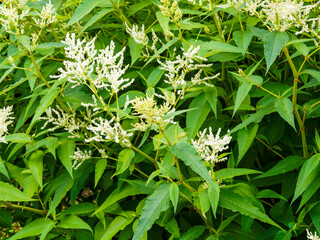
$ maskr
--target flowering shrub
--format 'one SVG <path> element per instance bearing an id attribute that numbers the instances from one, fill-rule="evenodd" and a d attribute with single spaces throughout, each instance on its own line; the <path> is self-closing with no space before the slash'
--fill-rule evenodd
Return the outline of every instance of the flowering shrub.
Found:
<path id="1" fill-rule="evenodd" d="M 0 239 L 20 239 L 200 239 L 319 239 L 320 225 L 319 183 L 320 163 L 320 138 L 318 133 L 320 68 L 319 64 L 320 22 L 318 1 L 286 0 L 150 0 L 146 1 L 84 0 L 80 1 L 64 0 L 41 1 L 23 0 L 3 0 L 0 6 L 0 52 Z"/>

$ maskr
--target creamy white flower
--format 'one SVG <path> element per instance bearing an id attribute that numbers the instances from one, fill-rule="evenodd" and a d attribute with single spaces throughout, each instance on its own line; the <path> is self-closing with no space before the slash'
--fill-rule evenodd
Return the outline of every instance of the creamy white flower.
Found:
<path id="1" fill-rule="evenodd" d="M 70 157 L 74 160 L 73 166 L 72 166 L 74 170 L 77 170 L 81 165 L 84 161 L 91 158 L 91 151 L 86 151 L 86 149 L 83 153 L 77 146 L 77 148 L 74 152 L 73 156 Z"/>
<path id="2" fill-rule="evenodd" d="M 118 118 L 116 122 L 114 117 L 110 120 L 105 119 L 101 117 L 95 119 L 93 119 L 91 124 L 85 128 L 94 134 L 94 136 L 89 138 L 84 141 L 88 142 L 95 141 L 100 142 L 109 141 L 113 141 L 120 144 L 125 147 L 131 147 L 131 143 L 129 139 L 132 135 L 132 133 L 128 134 L 122 127 L 119 122 Z"/>
<path id="3" fill-rule="evenodd" d="M 41 129 L 44 129 L 50 123 L 55 127 L 53 127 L 47 130 L 49 131 L 54 131 L 59 128 L 62 127 L 72 135 L 72 137 L 79 137 L 78 133 L 75 131 L 80 129 L 81 127 L 85 127 L 85 123 L 76 117 L 74 113 L 72 114 L 65 113 L 59 106 L 57 106 L 57 110 L 52 108 L 51 107 L 47 108 L 45 112 L 47 116 L 45 117 L 41 117 L 38 119 L 46 120 L 45 124 L 43 125 Z"/>
<path id="4" fill-rule="evenodd" d="M 23 34 L 24 30 L 24 25 L 23 18 L 28 14 L 29 10 L 21 10 L 22 6 L 25 5 L 26 1 L 24 1 L 18 2 L 18 4 L 13 1 L 4 1 L 4 2 L 0 7 L 0 22 L 1 24 L 4 28 L 6 32 L 16 34 L 18 35 Z"/>
<path id="5" fill-rule="evenodd" d="M 198 84 L 203 83 L 209 80 L 217 77 L 218 75 L 206 77 L 201 79 L 202 68 L 209 67 L 213 64 L 201 64 L 195 63 L 195 59 L 196 60 L 206 61 L 206 59 L 197 55 L 198 51 L 199 51 L 200 47 L 195 47 L 191 46 L 188 50 L 181 55 L 176 56 L 176 60 L 167 60 L 163 64 L 159 59 L 157 63 L 161 64 L 163 70 L 169 72 L 165 74 L 166 79 L 164 81 L 169 84 L 173 87 L 175 91 L 180 87 L 182 96 L 184 94 L 187 83 L 186 78 L 187 73 L 195 70 L 199 70 L 192 79 L 192 84 Z"/>
<path id="6" fill-rule="evenodd" d="M 221 158 L 219 158 L 219 152 L 221 152 L 228 149 L 229 148 L 228 144 L 230 143 L 232 137 L 228 134 L 221 138 L 220 137 L 221 128 L 220 127 L 215 137 L 214 135 L 213 135 L 211 127 L 209 129 L 209 134 L 206 134 L 207 130 L 208 129 L 204 129 L 204 131 L 198 133 L 198 140 L 191 140 L 192 144 L 199 154 L 200 154 L 201 158 L 208 162 L 212 162 L 211 163 L 224 161 L 228 158 L 227 157 Z"/>
<path id="7" fill-rule="evenodd" d="M 310 233 L 308 229 L 306 229 L 307 233 L 307 238 L 311 240 L 320 240 L 320 239 L 319 235 L 318 237 L 316 232 L 315 231 L 314 236 L 311 232 Z"/>
<path id="8" fill-rule="evenodd" d="M 175 110 L 170 102 L 166 101 L 163 105 L 157 106 L 157 105 L 156 101 L 148 96 L 144 97 L 140 97 L 130 101 L 125 105 L 131 104 L 133 109 L 134 109 L 133 115 L 138 115 L 140 119 L 139 123 L 134 124 L 134 127 L 138 130 L 142 131 L 146 131 L 147 127 L 151 127 L 152 124 L 156 124 L 160 129 L 158 130 L 165 130 L 166 126 L 170 123 L 174 123 L 173 121 L 173 117 L 171 117 L 166 119 L 162 118 L 167 114 L 174 112 Z"/>
<path id="9" fill-rule="evenodd" d="M 64 61 L 64 68 L 59 68 L 60 75 L 50 77 L 62 79 L 66 77 L 69 82 L 74 83 L 74 87 L 81 84 L 87 84 L 89 87 L 92 83 L 96 89 L 104 88 L 111 93 L 116 93 L 132 84 L 134 80 L 125 79 L 121 77 L 125 72 L 129 65 L 123 67 L 124 53 L 125 47 L 119 52 L 115 54 L 115 45 L 113 41 L 104 49 L 100 50 L 98 55 L 94 45 L 95 38 L 87 43 L 85 39 L 81 40 L 76 38 L 74 33 L 70 35 L 68 32 L 65 41 L 61 41 L 67 45 L 65 48 L 66 55 L 70 60 Z"/>
<path id="10" fill-rule="evenodd" d="M 51 4 L 51 0 L 47 3 L 45 7 L 43 7 L 39 17 L 35 17 L 33 18 L 34 20 L 40 28 L 43 28 L 48 25 L 56 21 L 56 15 L 55 10 L 52 3 Z"/>
<path id="11" fill-rule="evenodd" d="M 159 1 L 163 4 L 161 5 L 159 5 L 159 7 L 163 15 L 170 18 L 170 21 L 174 22 L 178 22 L 182 17 L 182 13 L 179 7 L 179 4 L 177 0 L 172 0 L 174 1 L 168 0 L 161 0 Z"/>
<path id="12" fill-rule="evenodd" d="M 136 42 L 140 44 L 147 45 L 149 39 L 145 32 L 144 27 L 144 25 L 143 24 L 140 31 L 139 28 L 137 25 L 133 25 L 132 28 L 129 27 L 126 22 L 126 31 L 132 36 L 135 41 Z"/>
<path id="13" fill-rule="evenodd" d="M 5 107 L 1 109 L 0 110 L 0 143 L 7 143 L 5 140 L 5 136 L 7 135 L 8 131 L 8 127 L 13 121 L 14 117 L 9 116 L 13 114 L 12 110 L 12 106 L 7 106 L 9 107 Z"/>

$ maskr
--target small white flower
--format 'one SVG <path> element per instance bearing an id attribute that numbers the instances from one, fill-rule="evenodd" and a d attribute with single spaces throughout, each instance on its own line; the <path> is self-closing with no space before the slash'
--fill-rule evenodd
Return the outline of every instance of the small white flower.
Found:
<path id="1" fill-rule="evenodd" d="M 139 28 L 137 25 L 133 25 L 132 28 L 129 27 L 126 22 L 126 31 L 132 36 L 136 43 L 138 43 L 143 45 L 147 45 L 149 39 L 147 35 L 145 33 L 144 26 L 143 24 L 140 31 Z"/>
<path id="2" fill-rule="evenodd" d="M 319 235 L 318 237 L 316 232 L 315 231 L 314 236 L 311 232 L 310 233 L 308 229 L 306 229 L 307 233 L 307 238 L 311 240 L 320 240 L 320 239 Z"/>
<path id="3" fill-rule="evenodd" d="M 86 149 L 83 153 L 77 146 L 77 148 L 74 152 L 74 155 L 70 157 L 74 160 L 73 166 L 72 166 L 74 170 L 77 170 L 82 163 L 86 160 L 91 158 L 91 151 L 86 151 Z"/>
<path id="4" fill-rule="evenodd" d="M 9 116 L 13 114 L 12 110 L 12 106 L 7 106 L 9 107 L 5 107 L 1 109 L 0 110 L 0 143 L 8 143 L 5 141 L 5 137 L 8 132 L 8 127 L 13 121 L 14 117 Z"/>
<path id="5" fill-rule="evenodd" d="M 88 142 L 95 141 L 100 142 L 109 141 L 113 141 L 120 144 L 125 147 L 131 147 L 131 143 L 129 139 L 132 135 L 132 133 L 128 134 L 122 127 L 118 121 L 120 120 L 118 118 L 116 122 L 114 117 L 110 120 L 105 119 L 101 117 L 95 119 L 93 119 L 91 124 L 85 128 L 94 134 L 94 136 L 89 138 L 84 141 Z"/>
<path id="6" fill-rule="evenodd" d="M 211 163 L 224 161 L 228 158 L 225 157 L 223 158 L 219 158 L 219 152 L 221 152 L 228 149 L 229 148 L 228 144 L 230 143 L 232 137 L 228 134 L 221 138 L 220 137 L 221 128 L 220 127 L 215 137 L 214 134 L 213 136 L 211 126 L 209 129 L 209 134 L 206 134 L 207 130 L 205 128 L 203 132 L 199 132 L 198 135 L 199 139 L 197 140 L 191 140 L 192 144 L 197 151 L 204 160 Z"/>
<path id="7" fill-rule="evenodd" d="M 53 7 L 53 5 L 50 0 L 49 3 L 47 3 L 45 7 L 43 7 L 41 12 L 39 18 L 33 18 L 34 20 L 40 28 L 43 28 L 48 25 L 56 21 L 56 15 L 55 10 Z"/>

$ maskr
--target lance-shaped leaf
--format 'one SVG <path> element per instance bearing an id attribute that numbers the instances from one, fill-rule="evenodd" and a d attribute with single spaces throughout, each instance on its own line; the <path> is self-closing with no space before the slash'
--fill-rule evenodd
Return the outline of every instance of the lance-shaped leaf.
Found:
<path id="1" fill-rule="evenodd" d="M 90 226 L 83 220 L 79 217 L 75 215 L 68 215 L 63 217 L 58 225 L 58 227 L 62 228 L 71 229 L 85 229 L 91 231 L 89 232 L 93 232 Z"/>
<path id="2" fill-rule="evenodd" d="M 275 108 L 281 117 L 287 122 L 296 130 L 294 122 L 293 107 L 292 103 L 289 98 L 277 98 L 275 102 Z"/>
<path id="3" fill-rule="evenodd" d="M 159 217 L 161 212 L 165 211 L 169 208 L 170 196 L 170 184 L 162 184 L 156 189 L 152 195 L 148 197 L 144 206 L 143 210 L 139 219 L 138 225 L 134 234 L 133 239 L 134 240 L 140 240 L 147 231 L 151 228 L 154 223 Z"/>
<path id="4" fill-rule="evenodd" d="M 19 189 L 8 183 L 0 181 L 0 201 L 31 201 L 35 200 L 29 197 L 24 193 L 19 190 Z"/>
<path id="5" fill-rule="evenodd" d="M 30 168 L 32 174 L 39 185 L 42 189 L 43 173 L 43 152 L 40 150 L 37 151 L 32 153 L 29 158 L 28 163 L 29 168 Z"/>
<path id="6" fill-rule="evenodd" d="M 211 178 L 209 174 L 209 172 L 200 156 L 199 156 L 197 152 L 190 144 L 183 142 L 177 142 L 172 148 L 172 152 L 188 166 L 195 172 L 199 175 L 211 185 L 213 186 L 213 183 Z"/>

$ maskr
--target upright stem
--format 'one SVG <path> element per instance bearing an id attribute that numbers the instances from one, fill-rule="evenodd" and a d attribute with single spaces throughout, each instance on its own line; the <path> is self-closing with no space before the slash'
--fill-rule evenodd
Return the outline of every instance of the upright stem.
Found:
<path id="1" fill-rule="evenodd" d="M 294 76 L 293 92 L 292 97 L 292 102 L 294 114 L 298 123 L 300 132 L 301 132 L 301 136 L 303 149 L 303 157 L 306 158 L 308 157 L 308 153 L 306 137 L 304 124 L 299 113 L 297 109 L 297 95 L 298 81 L 299 74 L 295 67 L 293 62 L 289 54 L 288 50 L 285 45 L 283 48 L 283 51 L 288 61 Z"/>

